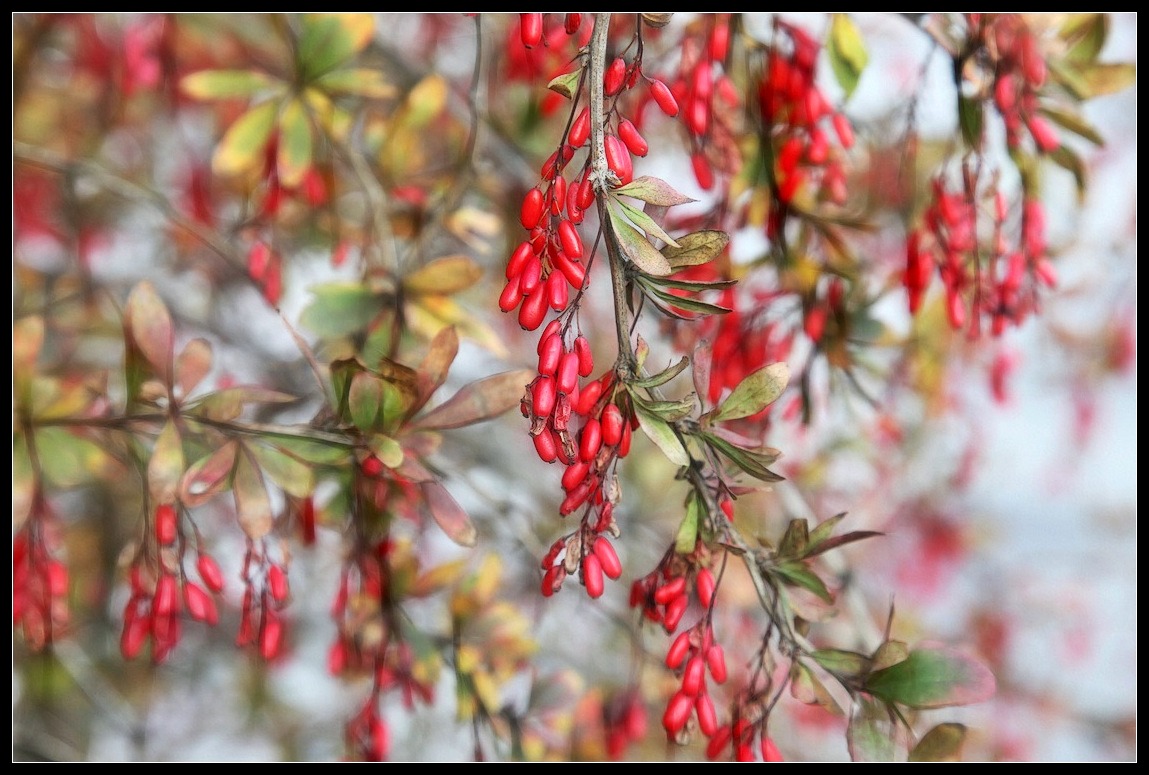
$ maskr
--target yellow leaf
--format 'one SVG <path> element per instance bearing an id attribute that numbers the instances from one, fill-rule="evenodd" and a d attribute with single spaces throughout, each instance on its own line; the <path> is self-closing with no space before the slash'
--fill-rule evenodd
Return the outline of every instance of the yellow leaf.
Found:
<path id="1" fill-rule="evenodd" d="M 470 287 L 482 277 L 483 270 L 475 261 L 464 255 L 451 255 L 435 259 L 411 273 L 402 281 L 406 291 L 411 294 L 435 294 L 450 295 Z"/>
<path id="2" fill-rule="evenodd" d="M 301 101 L 296 99 L 287 103 L 280 117 L 277 156 L 277 168 L 281 184 L 288 188 L 294 188 L 300 184 L 311 165 L 312 153 L 312 130 L 308 116 Z"/>
<path id="3" fill-rule="evenodd" d="M 238 175 L 255 168 L 263 163 L 263 154 L 275 123 L 278 106 L 276 101 L 266 101 L 248 110 L 229 128 L 217 147 L 213 157 L 213 170 L 219 175 Z"/>
<path id="4" fill-rule="evenodd" d="M 446 104 L 448 92 L 447 82 L 441 75 L 431 74 L 422 79 L 408 94 L 405 103 L 403 114 L 403 122 L 408 128 L 415 129 L 422 127 L 442 112 Z"/>

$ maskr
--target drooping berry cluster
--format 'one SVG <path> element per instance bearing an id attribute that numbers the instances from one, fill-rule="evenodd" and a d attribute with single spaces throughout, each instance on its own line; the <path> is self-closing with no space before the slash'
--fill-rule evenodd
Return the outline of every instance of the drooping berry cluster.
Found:
<path id="1" fill-rule="evenodd" d="M 918 311 L 935 265 L 945 287 L 947 316 L 954 329 L 967 327 L 970 338 L 980 337 L 983 318 L 988 318 L 993 336 L 1001 335 L 1007 323 L 1019 325 L 1038 307 L 1038 285 L 1055 286 L 1056 275 L 1046 256 L 1044 209 L 1039 201 L 1026 199 L 1022 206 L 1014 244 L 1007 239 L 1010 211 L 1005 195 L 990 185 L 984 193 L 978 190 L 977 171 L 966 169 L 960 190 L 949 190 L 942 176 L 935 179 L 933 199 L 923 218 L 923 225 L 909 234 L 903 283 L 907 290 L 911 314 Z M 979 233 L 979 222 L 988 228 L 989 236 Z M 988 208 L 980 205 L 985 199 L 993 203 Z"/>
<path id="2" fill-rule="evenodd" d="M 1037 37 L 1018 14 L 967 14 L 967 21 L 976 36 L 990 42 L 995 56 L 993 75 L 993 98 L 1005 124 L 1007 144 L 1012 149 L 1020 148 L 1023 139 L 1022 128 L 1028 130 L 1037 149 L 1048 154 L 1060 147 L 1060 137 L 1047 119 L 1039 113 L 1039 93 L 1047 78 L 1047 65 L 1041 53 Z"/>
<path id="3" fill-rule="evenodd" d="M 41 497 L 37 496 L 35 506 L 13 539 L 13 622 L 20 625 L 25 640 L 33 650 L 39 650 L 56 639 L 70 620 L 67 597 L 69 582 L 68 568 L 56 556 L 58 541 L 55 522 L 48 507 Z"/>
<path id="4" fill-rule="evenodd" d="M 285 623 L 280 611 L 289 603 L 290 593 L 286 564 L 272 562 L 265 552 L 258 551 L 253 544 L 249 543 L 241 574 L 245 587 L 241 608 L 241 622 L 235 645 L 242 647 L 254 644 L 263 658 L 270 661 L 280 655 L 285 636 Z"/>

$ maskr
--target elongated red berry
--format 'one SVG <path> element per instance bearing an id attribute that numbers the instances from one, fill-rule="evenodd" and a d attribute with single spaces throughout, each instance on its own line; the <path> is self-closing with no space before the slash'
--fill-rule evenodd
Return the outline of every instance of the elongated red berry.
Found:
<path id="1" fill-rule="evenodd" d="M 184 586 L 184 599 L 189 615 L 196 620 L 205 622 L 211 625 L 218 624 L 218 613 L 214 600 L 206 591 L 194 583 L 188 581 Z"/>
<path id="2" fill-rule="evenodd" d="M 618 129 L 618 135 L 632 155 L 641 157 L 645 157 L 649 150 L 648 144 L 632 123 L 628 120 L 624 119 L 619 122 Z"/>
<path id="3" fill-rule="evenodd" d="M 585 462 L 580 461 L 573 464 L 567 468 L 562 477 L 561 484 L 564 490 L 569 493 L 585 479 L 589 470 L 589 465 Z"/>
<path id="4" fill-rule="evenodd" d="M 692 697 L 696 696 L 702 692 L 705 684 L 705 662 L 701 657 L 696 655 L 687 662 L 683 676 L 682 687 L 682 691 Z"/>
<path id="5" fill-rule="evenodd" d="M 219 593 L 223 590 L 224 584 L 222 573 L 214 558 L 206 554 L 202 554 L 198 556 L 197 565 L 197 570 L 206 587 L 215 593 Z"/>
<path id="6" fill-rule="evenodd" d="M 672 601 L 667 605 L 663 622 L 664 629 L 669 633 L 675 630 L 680 622 L 688 607 L 688 600 L 686 596 L 682 595 Z"/>
<path id="7" fill-rule="evenodd" d="M 565 219 L 559 222 L 558 232 L 563 250 L 570 259 L 580 259 L 583 255 L 583 244 L 577 230 L 569 220 Z"/>
<path id="8" fill-rule="evenodd" d="M 602 566 L 603 571 L 610 579 L 618 579 L 622 573 L 622 566 L 617 554 L 613 546 L 608 539 L 603 536 L 599 536 L 594 543 L 593 550 L 594 554 L 598 556 Z"/>
<path id="9" fill-rule="evenodd" d="M 665 660 L 665 664 L 669 669 L 674 670 L 681 666 L 690 648 L 690 631 L 684 631 L 677 636 L 668 650 Z"/>
<path id="10" fill-rule="evenodd" d="M 721 645 L 717 644 L 712 644 L 706 654 L 706 661 L 712 677 L 718 683 L 724 683 L 727 677 L 726 663 L 723 649 Z"/>
<path id="11" fill-rule="evenodd" d="M 556 318 L 549 323 L 543 330 L 540 336 L 536 351 L 538 355 L 541 355 L 547 340 L 551 335 L 559 332 L 561 327 L 561 320 Z"/>
<path id="12" fill-rule="evenodd" d="M 650 82 L 650 91 L 653 98 L 663 112 L 670 117 L 674 117 L 678 114 L 679 110 L 677 101 L 667 85 L 660 80 L 655 79 Z"/>
<path id="13" fill-rule="evenodd" d="M 527 260 L 519 276 L 519 291 L 524 296 L 531 294 L 539 284 L 542 278 L 542 264 L 540 259 L 536 256 L 532 254 Z"/>
<path id="14" fill-rule="evenodd" d="M 698 720 L 700 730 L 705 736 L 710 737 L 714 735 L 718 729 L 718 725 L 716 712 L 713 701 L 708 693 L 703 691 L 695 698 L 695 709 Z"/>
<path id="15" fill-rule="evenodd" d="M 539 375 L 554 376 L 564 351 L 561 335 L 556 332 L 548 336 L 543 343 L 542 352 L 539 357 L 538 370 Z"/>
<path id="16" fill-rule="evenodd" d="M 696 590 L 700 603 L 705 607 L 709 607 L 715 590 L 715 581 L 709 569 L 704 568 L 698 571 L 696 579 Z"/>
<path id="17" fill-rule="evenodd" d="M 534 446 L 541 460 L 548 463 L 553 462 L 557 459 L 558 452 L 557 443 L 554 434 L 549 428 L 545 428 L 542 432 L 533 437 Z"/>
<path id="18" fill-rule="evenodd" d="M 556 378 L 559 391 L 569 395 L 573 391 L 577 384 L 578 378 L 578 355 L 572 351 L 564 354 L 560 362 Z"/>
<path id="19" fill-rule="evenodd" d="M 570 131 L 568 135 L 568 141 L 570 145 L 576 148 L 580 147 L 586 143 L 589 137 L 591 128 L 589 109 L 584 107 L 572 123 Z"/>
<path id="20" fill-rule="evenodd" d="M 264 608 L 262 625 L 259 636 L 260 655 L 266 660 L 271 660 L 278 656 L 282 645 L 283 629 L 282 620 L 272 611 Z"/>
<path id="21" fill-rule="evenodd" d="M 561 312 L 566 309 L 569 299 L 568 282 L 564 274 L 560 271 L 550 273 L 546 283 L 548 303 L 551 308 L 557 312 Z"/>
<path id="22" fill-rule="evenodd" d="M 700 150 L 691 155 L 691 164 L 698 183 L 701 188 L 705 190 L 711 189 L 714 184 L 714 180 L 713 171 L 708 161 Z"/>
<path id="23" fill-rule="evenodd" d="M 603 443 L 608 446 L 617 446 L 622 439 L 624 422 L 620 409 L 613 403 L 604 407 L 600 420 L 602 427 L 603 439 Z"/>
<path id="24" fill-rule="evenodd" d="M 278 564 L 272 564 L 268 571 L 268 583 L 271 596 L 278 602 L 282 602 L 286 600 L 289 594 L 289 583 L 287 574 L 284 568 Z"/>
<path id="25" fill-rule="evenodd" d="M 520 38 L 523 45 L 528 48 L 532 48 L 541 42 L 543 29 L 543 21 L 541 13 L 520 13 Z"/>
<path id="26" fill-rule="evenodd" d="M 679 691 L 669 701 L 662 720 L 663 726 L 671 737 L 675 736 L 682 730 L 689 718 L 694 704 L 693 697 Z"/>
<path id="27" fill-rule="evenodd" d="M 657 604 L 666 605 L 685 594 L 686 580 L 685 576 L 677 576 L 658 588 L 654 594 L 654 600 Z"/>
<path id="28" fill-rule="evenodd" d="M 518 320 L 520 325 L 523 329 L 532 331 L 538 328 L 546 314 L 548 300 L 544 284 L 539 284 L 530 295 L 525 298 L 519 310 Z"/>
<path id="29" fill-rule="evenodd" d="M 533 256 L 533 250 L 529 242 L 522 242 L 514 251 L 508 261 L 505 274 L 506 278 L 509 280 L 514 278 L 521 274 L 527 262 Z"/>
<path id="30" fill-rule="evenodd" d="M 535 416 L 544 418 L 550 416 L 555 406 L 556 398 L 556 383 L 552 377 L 544 375 L 536 379 L 532 384 L 532 405 Z"/>
<path id="31" fill-rule="evenodd" d="M 604 142 L 605 155 L 608 165 L 618 178 L 622 186 L 628 183 L 633 179 L 633 165 L 629 152 L 620 140 L 614 135 L 606 135 Z"/>
<path id="32" fill-rule="evenodd" d="M 611 62 L 604 75 L 604 91 L 607 96 L 613 95 L 619 92 L 623 85 L 626 73 L 626 63 L 620 56 Z"/>
<path id="33" fill-rule="evenodd" d="M 593 371 L 594 367 L 593 356 L 588 340 L 580 334 L 575 340 L 573 344 L 573 350 L 576 354 L 578 358 L 578 372 L 580 376 L 585 377 L 589 376 Z"/>
<path id="34" fill-rule="evenodd" d="M 552 263 L 558 268 L 572 288 L 577 290 L 581 290 L 585 281 L 586 273 L 586 269 L 584 265 L 579 262 L 568 257 L 563 252 L 558 251 L 552 259 Z"/>
<path id="35" fill-rule="evenodd" d="M 521 273 L 509 279 L 500 295 L 498 302 L 499 308 L 504 312 L 509 312 L 517 307 L 523 298 L 520 288 Z"/>
<path id="36" fill-rule="evenodd" d="M 177 583 L 175 576 L 169 573 L 163 573 L 157 583 L 153 600 L 153 611 L 156 616 L 165 617 L 178 610 Z"/>
<path id="37" fill-rule="evenodd" d="M 598 453 L 602 443 L 601 426 L 597 419 L 592 418 L 587 421 L 581 432 L 580 439 L 579 456 L 581 460 L 588 463 L 592 461 Z"/>
<path id="38" fill-rule="evenodd" d="M 520 216 L 523 227 L 529 230 L 535 228 L 539 223 L 543 215 L 544 209 L 544 196 L 542 191 L 537 187 L 531 189 L 524 198 L 521 208 Z"/>
<path id="39" fill-rule="evenodd" d="M 583 577 L 583 581 L 588 594 L 592 598 L 598 598 L 603 594 L 604 588 L 603 568 L 597 554 L 591 553 L 584 556 L 582 563 Z"/>
<path id="40" fill-rule="evenodd" d="M 177 513 L 173 504 L 167 503 L 158 506 L 155 513 L 155 529 L 157 540 L 161 545 L 169 545 L 175 542 L 177 534 Z"/>

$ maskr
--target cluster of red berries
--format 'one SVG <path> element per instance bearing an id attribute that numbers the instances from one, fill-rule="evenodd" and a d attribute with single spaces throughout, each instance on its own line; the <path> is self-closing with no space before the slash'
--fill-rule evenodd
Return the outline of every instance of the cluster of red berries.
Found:
<path id="1" fill-rule="evenodd" d="M 1022 141 L 1022 128 L 1027 129 L 1038 150 L 1047 153 L 1054 151 L 1061 145 L 1056 131 L 1046 118 L 1039 114 L 1038 95 L 1047 78 L 1047 65 L 1041 53 L 1036 35 L 1029 28 L 1021 16 L 1014 14 L 967 14 L 967 22 L 979 37 L 991 39 L 996 58 L 993 76 L 993 98 L 1005 124 L 1007 144 L 1012 149 L 1018 148 Z"/>
<path id="2" fill-rule="evenodd" d="M 505 47 L 507 80 L 532 82 L 544 78 L 549 80 L 563 73 L 579 49 L 587 45 L 593 28 L 592 24 L 583 24 L 583 13 L 554 14 L 534 13 L 520 13 L 518 29 L 508 24 L 508 37 Z M 540 107 L 543 115 L 552 115 L 562 107 L 565 98 L 556 92 L 548 91 Z"/>
<path id="3" fill-rule="evenodd" d="M 773 238 L 782 230 L 785 209 L 803 185 L 808 183 L 820 190 L 830 201 L 840 205 L 846 202 L 846 182 L 841 151 L 833 146 L 826 125 L 828 119 L 841 149 L 849 150 L 854 144 L 853 128 L 846 116 L 833 108 L 816 83 L 816 68 L 820 44 L 802 28 L 777 20 L 775 27 L 775 41 L 769 52 L 764 76 L 759 84 L 759 101 L 762 117 L 767 126 L 774 149 L 776 186 L 773 193 L 782 207 L 772 207 L 767 236 Z M 789 41 L 789 54 L 783 52 L 783 41 Z"/>
<path id="4" fill-rule="evenodd" d="M 163 662 L 178 644 L 181 632 L 181 597 L 189 617 L 213 626 L 218 623 L 218 611 L 214 597 L 223 591 L 223 576 L 213 556 L 201 551 L 198 555 L 196 566 L 203 586 L 189 580 L 183 570 L 181 561 L 170 561 L 179 535 L 179 513 L 176 503 L 165 503 L 157 506 L 154 514 L 153 527 L 158 568 L 150 567 L 143 554 L 132 564 L 129 575 L 130 596 L 124 610 L 120 647 L 122 655 L 128 660 L 137 657 L 148 639 L 152 639 L 152 660 L 157 663 Z"/>
<path id="5" fill-rule="evenodd" d="M 645 704 L 637 688 L 633 687 L 617 694 L 603 706 L 603 724 L 608 758 L 617 761 L 623 756 L 628 744 L 642 740 L 646 735 L 647 715 Z"/>
<path id="6" fill-rule="evenodd" d="M 1046 256 L 1044 209 L 1039 201 L 1027 199 L 1022 206 L 1018 242 L 1011 247 L 1004 232 L 1010 209 L 1001 191 L 992 191 L 992 238 L 987 246 L 978 231 L 979 211 L 976 180 L 968 176 L 961 191 L 948 191 L 942 177 L 935 179 L 933 197 L 922 226 L 910 233 L 907 242 L 907 255 L 903 283 L 907 290 L 910 312 L 917 313 L 935 266 L 945 286 L 947 318 L 954 329 L 967 328 L 971 339 L 980 336 L 983 317 L 989 318 L 992 335 L 999 336 L 1008 322 L 1019 326 L 1038 305 L 1038 285 L 1056 286 L 1056 275 Z"/>
<path id="7" fill-rule="evenodd" d="M 665 730 L 671 739 L 677 738 L 685 728 L 693 712 L 696 716 L 699 730 L 710 739 L 717 733 L 719 726 L 714 703 L 707 688 L 707 672 L 715 682 L 720 684 L 726 682 L 727 674 L 724 650 L 721 645 L 714 642 L 712 629 L 708 618 L 704 618 L 694 627 L 679 634 L 671 644 L 666 656 L 665 663 L 670 670 L 681 671 L 681 682 L 679 690 L 669 699 L 662 721 Z"/>
<path id="8" fill-rule="evenodd" d="M 266 554 L 256 552 L 250 545 L 246 553 L 241 576 L 245 585 L 241 608 L 241 622 L 235 645 L 242 647 L 255 644 L 263 659 L 270 661 L 278 657 L 282 649 L 285 633 L 285 623 L 280 611 L 289 602 L 290 592 L 287 570 L 284 565 L 271 562 Z"/>
<path id="9" fill-rule="evenodd" d="M 68 570 L 64 563 L 54 558 L 56 543 L 55 526 L 46 507 L 41 504 L 33 511 L 15 536 L 13 542 L 13 622 L 20 625 L 26 642 L 36 651 L 53 642 L 68 622 L 69 616 L 67 596 L 69 584 Z"/>

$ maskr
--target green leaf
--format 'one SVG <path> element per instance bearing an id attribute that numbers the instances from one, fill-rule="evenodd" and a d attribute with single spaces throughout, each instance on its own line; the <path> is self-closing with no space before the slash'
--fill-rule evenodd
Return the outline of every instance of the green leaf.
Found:
<path id="1" fill-rule="evenodd" d="M 224 176 L 238 175 L 255 168 L 263 163 L 265 149 L 272 133 L 278 113 L 278 100 L 268 100 L 249 109 L 228 129 L 215 150 L 212 163 L 214 172 Z"/>
<path id="2" fill-rule="evenodd" d="M 766 467 L 779 457 L 775 454 L 766 455 L 737 446 L 728 441 L 713 434 L 708 433 L 703 436 L 706 441 L 743 471 L 754 477 L 767 482 L 774 482 L 783 481 L 784 477 L 777 475 Z"/>
<path id="3" fill-rule="evenodd" d="M 238 522 L 247 537 L 253 541 L 258 541 L 270 533 L 273 522 L 271 505 L 261 472 L 252 460 L 249 452 L 242 451 L 237 455 L 233 483 L 233 491 Z"/>
<path id="4" fill-rule="evenodd" d="M 526 386 L 536 374 L 533 370 L 520 369 L 490 376 L 464 386 L 448 400 L 414 421 L 413 426 L 420 429 L 446 429 L 462 427 L 494 418 L 519 405 Z"/>
<path id="5" fill-rule="evenodd" d="M 1038 110 L 1060 126 L 1088 140 L 1098 146 L 1102 146 L 1106 143 L 1100 133 L 1082 117 L 1078 114 L 1057 108 L 1045 106 Z"/>
<path id="6" fill-rule="evenodd" d="M 722 290 L 737 285 L 737 280 L 701 281 L 678 280 L 671 277 L 654 277 L 644 276 L 639 279 L 645 287 L 671 288 L 679 290 L 685 290 L 697 293 L 713 290 Z"/>
<path id="7" fill-rule="evenodd" d="M 281 450 L 305 462 L 314 464 L 339 466 L 346 462 L 350 454 L 348 448 L 302 438 L 287 438 L 276 438 L 271 442 Z"/>
<path id="8" fill-rule="evenodd" d="M 971 150 L 981 149 L 984 123 L 984 109 L 982 101 L 968 97 L 959 93 L 958 98 L 958 110 L 959 122 L 963 138 L 967 148 Z"/>
<path id="9" fill-rule="evenodd" d="M 371 13 L 312 13 L 304 16 L 297 51 L 298 60 L 305 74 L 313 79 L 347 61 L 365 46 L 370 39 L 374 29 L 374 22 Z"/>
<path id="10" fill-rule="evenodd" d="M 677 531 L 675 541 L 675 552 L 679 554 L 689 554 L 695 550 L 702 516 L 702 508 L 697 497 L 692 491 L 687 501 L 685 513 Z"/>
<path id="11" fill-rule="evenodd" d="M 838 524 L 847 516 L 847 512 L 842 512 L 834 516 L 826 519 L 816 525 L 814 529 L 810 531 L 809 538 L 809 546 L 816 546 L 830 537 Z"/>
<path id="12" fill-rule="evenodd" d="M 861 697 L 856 697 L 847 731 L 847 743 L 851 760 L 857 762 L 888 762 L 901 761 L 904 757 L 904 749 L 908 747 L 904 732 L 891 716 L 883 704 Z"/>
<path id="13" fill-rule="evenodd" d="M 35 498 L 36 484 L 36 478 L 29 455 L 27 440 L 24 433 L 17 431 L 13 443 L 12 475 L 13 503 L 13 524 L 16 529 L 20 528 L 24 521 L 31 512 Z"/>
<path id="14" fill-rule="evenodd" d="M 133 340 L 150 365 L 166 384 L 170 383 L 171 377 L 173 350 L 173 326 L 170 314 L 151 282 L 144 280 L 135 286 L 129 296 L 125 310 L 125 320 Z"/>
<path id="15" fill-rule="evenodd" d="M 273 447 L 256 443 L 246 445 L 247 450 L 252 453 L 262 470 L 283 490 L 294 497 L 303 498 L 312 494 L 315 486 L 314 473 L 312 468 L 293 457 Z"/>
<path id="16" fill-rule="evenodd" d="M 661 276 L 670 274 L 672 270 L 665 257 L 636 229 L 621 216 L 611 204 L 612 200 L 608 200 L 608 212 L 611 228 L 625 257 L 640 270 L 650 275 Z"/>
<path id="17" fill-rule="evenodd" d="M 832 20 L 827 50 L 834 74 L 845 93 L 845 100 L 850 98 L 868 61 L 868 55 L 859 31 L 845 13 L 834 13 Z"/>
<path id="18" fill-rule="evenodd" d="M 388 82 L 383 72 L 367 68 L 349 68 L 332 71 L 322 76 L 315 83 L 325 91 L 368 98 L 382 99 L 394 97 L 397 93 L 395 86 Z"/>
<path id="19" fill-rule="evenodd" d="M 790 520 L 782 539 L 779 543 L 778 550 L 779 555 L 785 557 L 798 558 L 807 547 L 809 540 L 809 531 L 807 521 L 801 517 Z"/>
<path id="20" fill-rule="evenodd" d="M 642 283 L 649 296 L 664 313 L 683 319 L 689 319 L 674 310 L 678 309 L 703 315 L 724 314 L 729 313 L 732 309 L 703 301 L 693 297 L 676 295 Z"/>
<path id="21" fill-rule="evenodd" d="M 163 428 L 155 444 L 147 467 L 149 492 L 154 502 L 160 504 L 175 502 L 185 469 L 185 461 L 182 443 L 177 426 L 170 418 Z"/>
<path id="22" fill-rule="evenodd" d="M 783 562 L 773 567 L 774 572 L 786 583 L 808 590 L 825 602 L 832 603 L 833 597 L 819 576 L 803 564 L 799 562 Z"/>
<path id="23" fill-rule="evenodd" d="M 375 429 L 377 420 L 379 418 L 383 387 L 380 379 L 374 375 L 364 371 L 358 371 L 352 377 L 348 393 L 348 409 L 351 421 L 360 431 L 368 432 Z"/>
<path id="24" fill-rule="evenodd" d="M 402 447 L 398 441 L 384 434 L 374 434 L 368 443 L 371 450 L 386 467 L 393 469 L 397 469 L 403 464 L 406 457 Z"/>
<path id="25" fill-rule="evenodd" d="M 966 705 L 986 700 L 994 694 L 996 687 L 994 676 L 986 666 L 979 661 L 952 648 L 935 645 L 928 645 L 912 651 L 906 659 L 891 666 L 874 672 L 866 679 L 865 690 L 877 697 L 913 708 L 936 708 L 957 705 Z"/>
<path id="26" fill-rule="evenodd" d="M 961 760 L 961 750 L 967 734 L 967 729 L 964 725 L 957 723 L 941 723 L 929 730 L 914 747 L 909 753 L 908 762 L 956 762 Z"/>
<path id="27" fill-rule="evenodd" d="M 876 531 L 855 531 L 826 539 L 815 545 L 811 545 L 800 555 L 803 559 L 815 556 L 845 545 L 872 537 L 883 535 L 883 533 Z"/>
<path id="28" fill-rule="evenodd" d="M 477 541 L 477 532 L 470 518 L 441 483 L 431 481 L 420 484 L 425 504 L 431 516 L 449 538 L 456 543 L 465 547 L 473 547 Z"/>
<path id="29" fill-rule="evenodd" d="M 207 100 L 214 99 L 249 98 L 273 87 L 277 92 L 283 90 L 284 84 L 262 72 L 253 70 L 205 70 L 188 75 L 181 79 L 180 88 L 186 95 L 195 99 Z"/>
<path id="30" fill-rule="evenodd" d="M 631 223 L 646 234 L 650 238 L 656 238 L 673 247 L 680 247 L 679 243 L 672 238 L 643 210 L 639 209 L 620 199 L 612 197 L 608 201 L 608 205 L 617 207 L 621 213 Z"/>
<path id="31" fill-rule="evenodd" d="M 101 446 L 88 439 L 77 436 L 60 427 L 44 427 L 36 430 L 34 438 L 37 457 L 43 477 L 53 487 L 68 488 L 86 483 L 97 477 L 108 462 L 107 454 Z"/>
<path id="32" fill-rule="evenodd" d="M 1083 198 L 1087 188 L 1087 169 L 1081 158 L 1066 145 L 1063 144 L 1047 155 L 1056 164 L 1072 174 L 1074 178 L 1079 199 Z"/>
<path id="33" fill-rule="evenodd" d="M 867 671 L 870 666 L 870 659 L 864 655 L 856 652 L 836 649 L 821 649 L 811 653 L 810 657 L 816 661 L 821 667 L 834 674 L 841 676 L 859 676 Z"/>
<path id="34" fill-rule="evenodd" d="M 547 88 L 569 99 L 573 98 L 578 89 L 583 68 L 581 67 L 570 72 L 564 73 L 555 77 L 548 83 Z"/>
<path id="35" fill-rule="evenodd" d="M 690 414 L 694 409 L 696 402 L 692 394 L 684 398 L 676 400 L 651 400 L 643 398 L 633 390 L 631 390 L 632 403 L 641 406 L 643 410 L 669 423 L 677 422 Z"/>
<path id="36" fill-rule="evenodd" d="M 635 403 L 634 408 L 642 429 L 646 434 L 662 451 L 669 460 L 677 466 L 689 466 L 689 456 L 686 450 L 670 425 L 656 415 L 645 409 L 641 404 Z"/>
<path id="37" fill-rule="evenodd" d="M 680 193 L 664 180 L 650 176 L 642 176 L 623 186 L 611 190 L 613 194 L 624 195 L 637 199 L 656 206 L 668 207 L 698 201 Z"/>
<path id="38" fill-rule="evenodd" d="M 311 166 L 312 158 L 312 129 L 309 118 L 301 100 L 293 99 L 288 102 L 281 113 L 279 123 L 279 139 L 277 147 L 277 169 L 281 184 L 288 188 L 294 188 L 298 186 Z"/>
<path id="39" fill-rule="evenodd" d="M 653 375 L 642 378 L 638 378 L 631 380 L 629 384 L 635 387 L 647 389 L 661 386 L 667 383 L 687 368 L 690 364 L 690 360 L 687 356 L 683 356 L 676 364 L 673 364 L 666 369 Z"/>
<path id="40" fill-rule="evenodd" d="M 226 490 L 229 483 L 229 477 L 234 467 L 236 454 L 239 446 L 238 441 L 231 441 L 202 458 L 187 469 L 180 482 L 179 500 L 191 509 L 203 504 L 216 494 Z"/>
<path id="41" fill-rule="evenodd" d="M 722 253 L 729 244 L 730 239 L 727 233 L 715 230 L 702 230 L 677 238 L 678 246 L 665 245 L 661 251 L 671 267 L 675 270 L 707 263 Z"/>
<path id="42" fill-rule="evenodd" d="M 1108 14 L 1100 13 L 1076 13 L 1070 15 L 1059 31 L 1060 36 L 1067 46 L 1065 57 L 1072 62 L 1086 63 L 1095 61 L 1104 46 L 1108 33 Z"/>
<path id="43" fill-rule="evenodd" d="M 718 422 L 751 416 L 763 410 L 780 396 L 788 384 L 790 373 L 786 363 L 779 362 L 762 367 L 744 378 L 718 407 L 712 419 Z"/>
<path id="44" fill-rule="evenodd" d="M 379 313 L 383 306 L 383 299 L 363 284 L 356 282 L 334 282 L 318 285 L 311 289 L 315 299 L 301 313 L 300 324 L 322 338 L 336 338 L 360 331 Z"/>
<path id="45" fill-rule="evenodd" d="M 1136 66 L 1132 63 L 1092 63 L 1083 66 L 1078 70 L 1078 75 L 1085 87 L 1085 97 L 1089 98 L 1107 95 L 1122 91 L 1136 84 Z"/>

